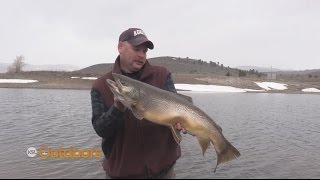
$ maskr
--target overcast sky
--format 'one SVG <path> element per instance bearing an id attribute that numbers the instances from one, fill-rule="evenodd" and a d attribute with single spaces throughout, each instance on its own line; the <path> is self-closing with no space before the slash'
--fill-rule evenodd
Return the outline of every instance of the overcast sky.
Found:
<path id="1" fill-rule="evenodd" d="M 138 27 L 143 29 L 149 39 L 153 41 L 155 48 L 148 52 L 148 58 L 162 56 L 186 57 L 222 63 L 226 66 L 234 67 L 242 65 L 253 65 L 257 66 L 299 70 L 310 69 L 320 69 L 320 1 L 310 0 L 224 0 L 217 1 L 209 0 L 161 0 L 156 1 L 146 0 L 140 1 L 124 0 L 0 0 L 0 62 L 11 63 L 16 56 L 23 55 L 26 63 L 39 65 L 44 64 L 69 64 L 84 67 L 100 63 L 112 63 L 118 54 L 117 47 L 118 38 L 121 32 L 130 27 Z"/>

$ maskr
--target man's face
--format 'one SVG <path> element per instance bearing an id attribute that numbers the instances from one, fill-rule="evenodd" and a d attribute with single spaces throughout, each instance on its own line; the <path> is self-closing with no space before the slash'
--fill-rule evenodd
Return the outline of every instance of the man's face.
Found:
<path id="1" fill-rule="evenodd" d="M 128 73 L 136 72 L 142 68 L 146 61 L 146 57 L 148 49 L 146 44 L 142 44 L 138 46 L 133 46 L 127 42 L 119 42 L 118 46 L 118 50 L 120 55 L 120 63 L 121 69 Z"/>

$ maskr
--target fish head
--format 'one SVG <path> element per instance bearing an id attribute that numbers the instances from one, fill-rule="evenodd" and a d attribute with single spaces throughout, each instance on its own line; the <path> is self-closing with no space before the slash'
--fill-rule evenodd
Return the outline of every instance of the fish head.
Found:
<path id="1" fill-rule="evenodd" d="M 123 104 L 128 108 L 131 109 L 131 105 L 132 106 L 137 104 L 139 100 L 140 94 L 139 88 L 135 85 L 134 80 L 128 77 L 118 74 L 113 73 L 113 78 L 114 76 L 115 81 L 113 81 L 109 79 L 107 79 L 107 84 L 110 89 L 116 98 Z"/>

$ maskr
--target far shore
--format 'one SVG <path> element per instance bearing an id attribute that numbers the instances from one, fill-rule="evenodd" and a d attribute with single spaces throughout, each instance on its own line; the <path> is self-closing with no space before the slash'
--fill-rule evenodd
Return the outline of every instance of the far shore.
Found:
<path id="1" fill-rule="evenodd" d="M 289 80 L 278 79 L 272 80 L 265 79 L 255 78 L 224 76 L 219 76 L 200 74 L 174 74 L 173 72 L 172 76 L 175 84 L 194 84 L 209 85 L 230 86 L 236 88 L 244 89 L 261 90 L 262 88 L 258 86 L 255 82 L 274 82 L 278 83 L 287 84 L 288 89 L 282 90 L 255 91 L 252 93 L 284 93 L 307 94 L 320 94 L 320 93 L 304 92 L 303 93 L 302 89 L 311 88 L 315 88 L 320 89 L 320 83 L 312 81 L 313 82 L 304 82 Z M 0 79 L 21 79 L 36 80 L 39 82 L 29 83 L 0 83 L 0 88 L 24 88 L 47 89 L 77 89 L 90 90 L 95 79 L 89 77 L 99 77 L 102 75 L 84 74 L 77 74 L 66 72 L 47 72 L 43 71 L 41 72 L 26 72 L 18 74 L 8 74 L 0 73 Z"/>

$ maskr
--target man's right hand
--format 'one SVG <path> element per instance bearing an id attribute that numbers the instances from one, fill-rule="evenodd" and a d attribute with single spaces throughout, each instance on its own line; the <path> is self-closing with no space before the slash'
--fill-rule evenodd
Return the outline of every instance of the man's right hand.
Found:
<path id="1" fill-rule="evenodd" d="M 126 107 L 115 97 L 114 98 L 114 106 L 119 110 L 122 112 L 125 112 L 126 111 Z"/>
<path id="2" fill-rule="evenodd" d="M 180 123 L 176 123 L 175 126 L 176 129 L 183 132 L 183 134 L 187 134 L 187 131 L 182 127 Z"/>

